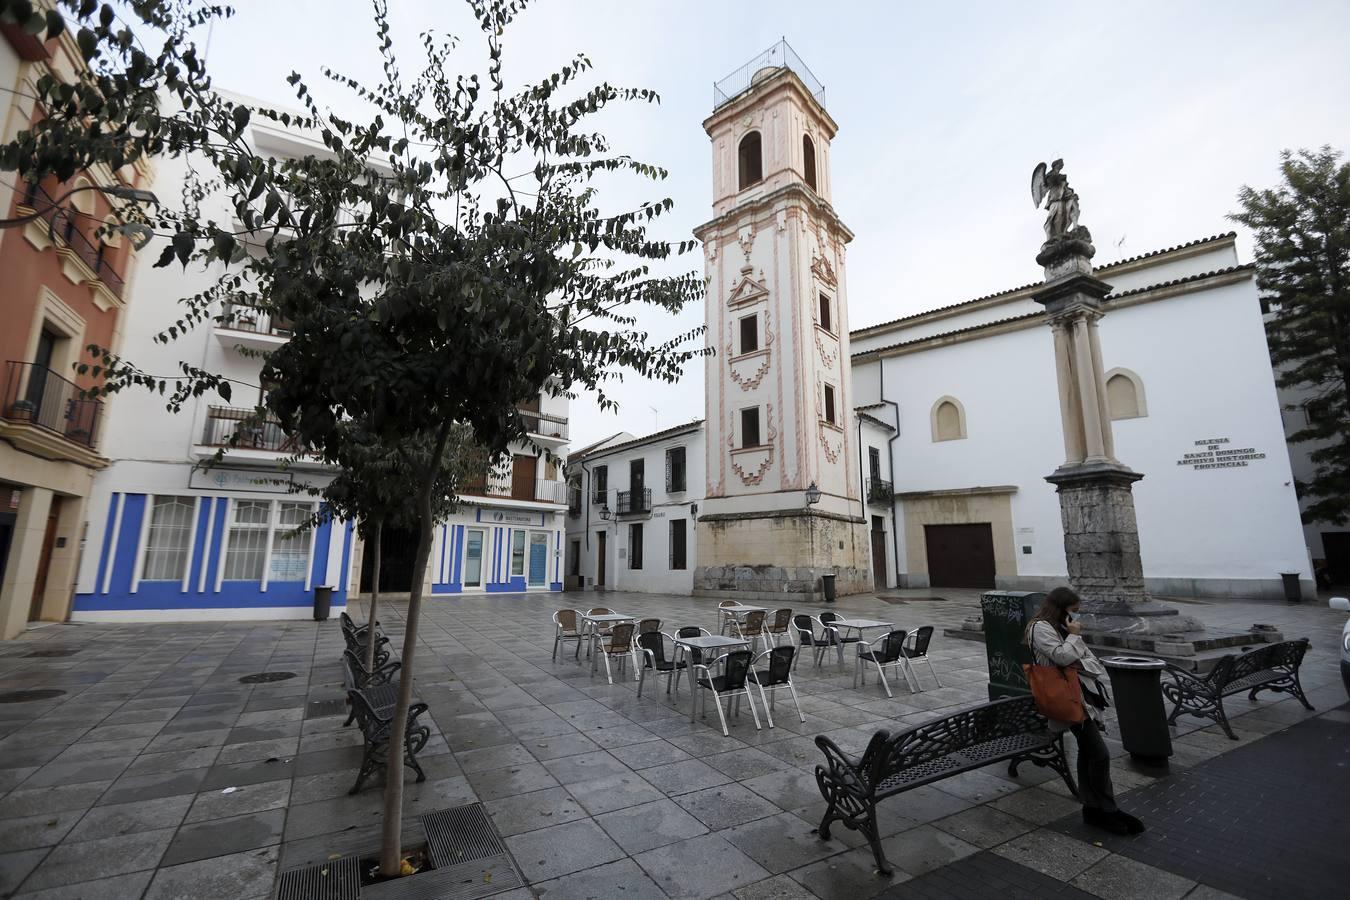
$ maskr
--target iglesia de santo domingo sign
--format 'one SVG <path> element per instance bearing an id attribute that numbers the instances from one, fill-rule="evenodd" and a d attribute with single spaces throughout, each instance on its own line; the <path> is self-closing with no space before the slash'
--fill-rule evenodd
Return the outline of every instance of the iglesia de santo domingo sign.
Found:
<path id="1" fill-rule="evenodd" d="M 1232 448 L 1230 437 L 1196 440 L 1194 446 L 1205 449 L 1198 452 L 1184 453 L 1181 459 L 1177 460 L 1177 466 L 1189 466 L 1196 470 L 1235 468 L 1248 466 L 1250 461 L 1264 459 L 1267 455 L 1251 447 L 1243 448 Z"/>

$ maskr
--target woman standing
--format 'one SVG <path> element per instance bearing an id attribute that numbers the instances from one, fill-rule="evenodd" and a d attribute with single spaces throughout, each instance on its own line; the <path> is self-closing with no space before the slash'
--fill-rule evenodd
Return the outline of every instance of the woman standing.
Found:
<path id="1" fill-rule="evenodd" d="M 1082 690 L 1083 704 L 1086 715 L 1083 721 L 1075 723 L 1050 720 L 1051 732 L 1072 731 L 1077 743 L 1077 773 L 1085 823 L 1118 834 L 1136 834 L 1145 830 L 1143 822 L 1117 808 L 1110 776 L 1110 755 L 1102 735 L 1105 728 L 1101 713 L 1109 704 L 1109 695 L 1103 680 L 1107 671 L 1081 638 L 1081 626 L 1069 617 L 1079 609 L 1080 599 L 1070 588 L 1061 587 L 1050 590 L 1027 630 L 1026 640 L 1032 649 L 1036 664 L 1061 667 L 1076 670 Z"/>

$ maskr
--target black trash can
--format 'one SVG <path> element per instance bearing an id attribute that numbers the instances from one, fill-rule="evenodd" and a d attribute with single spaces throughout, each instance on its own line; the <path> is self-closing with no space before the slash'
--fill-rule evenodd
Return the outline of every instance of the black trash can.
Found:
<path id="1" fill-rule="evenodd" d="M 1159 676 L 1166 666 L 1161 660 L 1145 657 L 1118 657 L 1107 657 L 1102 660 L 1109 673 L 1119 725 L 1121 743 L 1132 756 L 1149 765 L 1166 768 L 1173 751 Z"/>
<path id="2" fill-rule="evenodd" d="M 315 621 L 326 621 L 330 618 L 333 587 L 325 585 L 314 587 L 313 610 L 313 617 Z"/>
<path id="3" fill-rule="evenodd" d="M 825 573 L 821 575 L 823 595 L 825 602 L 835 602 L 836 596 L 836 573 Z"/>
<path id="4" fill-rule="evenodd" d="M 1298 573 L 1281 573 L 1281 576 L 1285 598 L 1289 602 L 1301 602 L 1302 599 Z"/>

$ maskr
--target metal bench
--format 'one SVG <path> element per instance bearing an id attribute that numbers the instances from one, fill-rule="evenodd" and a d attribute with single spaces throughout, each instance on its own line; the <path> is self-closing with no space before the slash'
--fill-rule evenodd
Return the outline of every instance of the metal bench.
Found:
<path id="1" fill-rule="evenodd" d="M 396 703 L 399 686 L 398 674 L 401 669 L 401 662 L 392 660 L 387 661 L 372 672 L 367 671 L 362 660 L 353 649 L 349 647 L 343 651 L 345 686 L 349 693 L 354 690 L 363 691 L 373 707 L 383 715 L 388 710 L 392 710 Z M 355 718 L 356 712 L 353 706 L 349 716 L 343 726 L 350 725 Z"/>
<path id="2" fill-rule="evenodd" d="M 364 753 L 357 779 L 349 794 L 357 794 L 368 777 L 385 765 L 392 729 L 394 707 L 377 708 L 364 690 L 352 690 L 347 693 L 354 717 L 364 736 Z M 404 764 L 416 771 L 418 783 L 424 781 L 426 777 L 415 755 L 429 742 L 430 727 L 417 724 L 417 719 L 429 709 L 426 703 L 417 702 L 409 705 L 404 742 Z"/>
<path id="3" fill-rule="evenodd" d="M 368 641 L 372 639 L 376 642 L 374 659 L 376 670 L 382 667 L 390 660 L 390 652 L 388 648 L 389 639 L 381 633 L 378 622 L 374 623 L 373 638 L 369 626 L 358 626 L 345 611 L 340 616 L 340 624 L 347 649 L 355 652 L 361 660 L 365 658 Z"/>
<path id="4" fill-rule="evenodd" d="M 1229 724 L 1223 705 L 1224 697 L 1246 691 L 1250 700 L 1255 700 L 1258 692 L 1264 690 L 1293 694 L 1309 711 L 1314 709 L 1305 696 L 1299 678 L 1299 669 L 1310 644 L 1307 638 L 1267 645 L 1241 654 L 1228 655 L 1220 659 L 1207 675 L 1201 676 L 1170 664 L 1164 672 L 1169 678 L 1162 682 L 1163 695 L 1174 704 L 1167 721 L 1170 726 L 1183 713 L 1215 721 L 1231 739 L 1238 740 Z"/>
<path id="5" fill-rule="evenodd" d="M 1019 764 L 1030 762 L 1056 770 L 1075 797 L 1078 793 L 1064 753 L 1062 735 L 1049 732 L 1047 720 L 1038 713 L 1030 696 L 1004 699 L 972 708 L 893 734 L 883 729 L 874 735 L 860 758 L 851 758 L 826 736 L 817 736 L 815 742 L 825 755 L 825 764 L 815 767 L 816 780 L 828 807 L 816 831 L 822 840 L 830 839 L 830 824 L 836 820 L 867 837 L 880 872 L 888 876 L 892 873 L 883 853 L 877 823 L 876 805 L 882 800 L 906 791 L 998 762 L 1009 761 L 1009 774 L 1015 778 Z"/>

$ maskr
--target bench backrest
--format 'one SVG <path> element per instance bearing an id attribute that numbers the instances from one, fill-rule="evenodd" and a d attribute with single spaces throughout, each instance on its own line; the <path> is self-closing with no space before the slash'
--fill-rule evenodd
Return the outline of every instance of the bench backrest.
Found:
<path id="1" fill-rule="evenodd" d="M 1037 712 L 1033 698 L 1028 696 L 1003 699 L 971 708 L 912 728 L 893 736 L 884 731 L 875 734 L 864 753 L 860 768 L 875 785 L 896 772 L 918 768 L 968 747 L 1005 737 L 1044 731 L 1047 726 L 1046 719 Z"/>
<path id="2" fill-rule="evenodd" d="M 1310 645 L 1308 639 L 1304 638 L 1264 646 L 1244 653 L 1225 656 L 1216 664 L 1210 675 L 1211 683 L 1218 687 L 1259 672 L 1275 669 L 1290 671 L 1297 669 Z"/>

